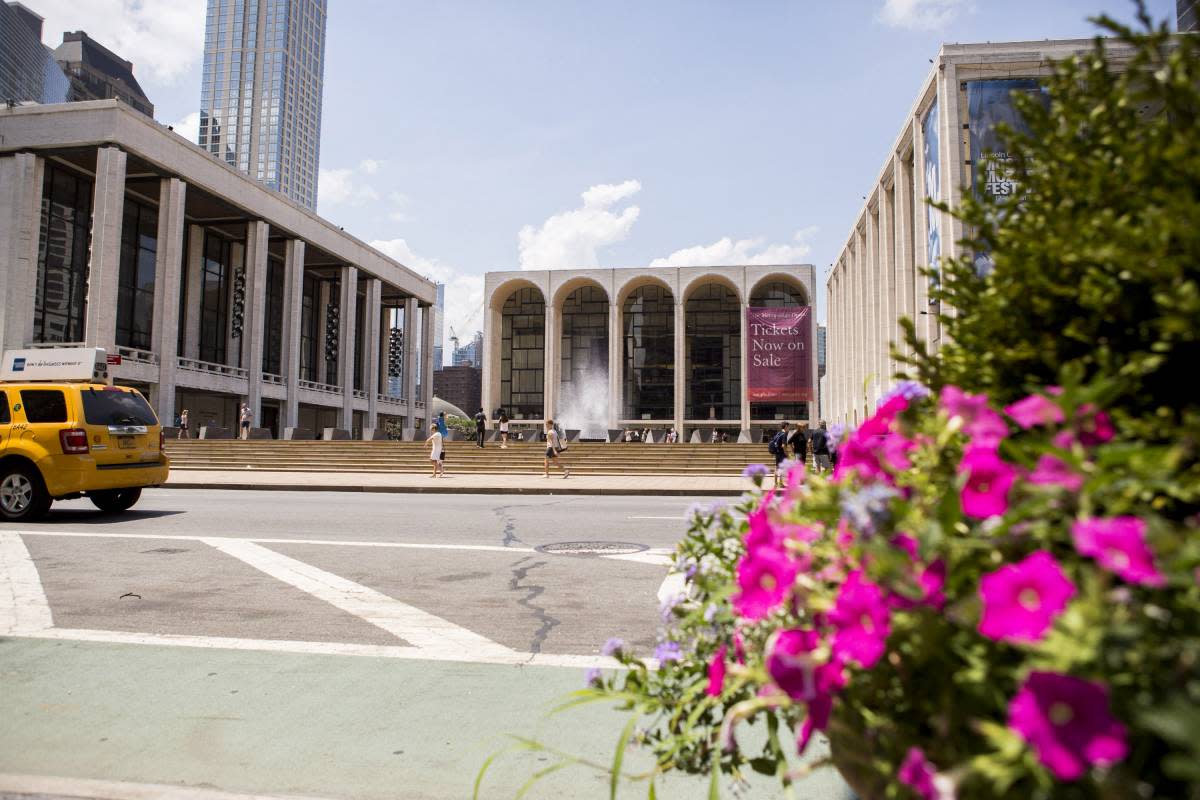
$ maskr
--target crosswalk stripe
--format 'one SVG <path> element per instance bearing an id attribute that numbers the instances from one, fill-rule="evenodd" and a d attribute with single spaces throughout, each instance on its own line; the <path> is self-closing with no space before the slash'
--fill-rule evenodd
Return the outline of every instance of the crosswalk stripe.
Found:
<path id="1" fill-rule="evenodd" d="M 53 626 L 52 614 L 35 565 L 20 535 L 15 532 L 0 532 L 0 634 L 16 634 L 42 630 Z"/>

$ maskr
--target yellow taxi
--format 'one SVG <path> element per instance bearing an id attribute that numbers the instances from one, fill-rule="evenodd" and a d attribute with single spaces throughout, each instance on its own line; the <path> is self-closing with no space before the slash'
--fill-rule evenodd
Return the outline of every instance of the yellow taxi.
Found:
<path id="1" fill-rule="evenodd" d="M 107 384 L 104 350 L 95 348 L 50 348 L 5 352 L 0 370 L 0 520 L 29 521 L 45 514 L 54 500 L 88 497 L 101 511 L 113 513 L 126 511 L 138 501 L 142 488 L 166 482 L 170 462 L 164 453 L 162 428 L 149 404 L 135 389 Z"/>

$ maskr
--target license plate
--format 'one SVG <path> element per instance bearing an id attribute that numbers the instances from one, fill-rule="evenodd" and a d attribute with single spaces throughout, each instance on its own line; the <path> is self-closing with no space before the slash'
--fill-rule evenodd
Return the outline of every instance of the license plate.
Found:
<path id="1" fill-rule="evenodd" d="M 118 445 L 119 449 L 135 449 L 137 445 L 135 438 L 128 436 L 118 437 Z"/>

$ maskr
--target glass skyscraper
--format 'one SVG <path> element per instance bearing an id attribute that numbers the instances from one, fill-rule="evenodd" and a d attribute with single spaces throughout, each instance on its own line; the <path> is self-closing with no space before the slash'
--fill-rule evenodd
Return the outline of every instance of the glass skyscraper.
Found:
<path id="1" fill-rule="evenodd" d="M 326 22 L 326 0 L 208 0 L 200 113 L 199 144 L 214 155 L 310 209 L 316 206 Z"/>

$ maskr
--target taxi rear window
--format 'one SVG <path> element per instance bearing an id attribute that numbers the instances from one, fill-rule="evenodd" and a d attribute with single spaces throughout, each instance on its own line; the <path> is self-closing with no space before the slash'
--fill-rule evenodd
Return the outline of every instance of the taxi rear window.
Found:
<path id="1" fill-rule="evenodd" d="M 115 424 L 152 426 L 157 424 L 157 419 L 146 401 L 138 394 L 131 392 L 87 389 L 80 392 L 82 398 L 85 419 L 87 424 L 98 425 L 111 425 Z"/>
<path id="2" fill-rule="evenodd" d="M 21 390 L 21 397 L 27 421 L 31 423 L 59 423 L 67 421 L 67 409 L 64 394 L 59 390 L 52 390 L 38 389 L 36 390 Z"/>

